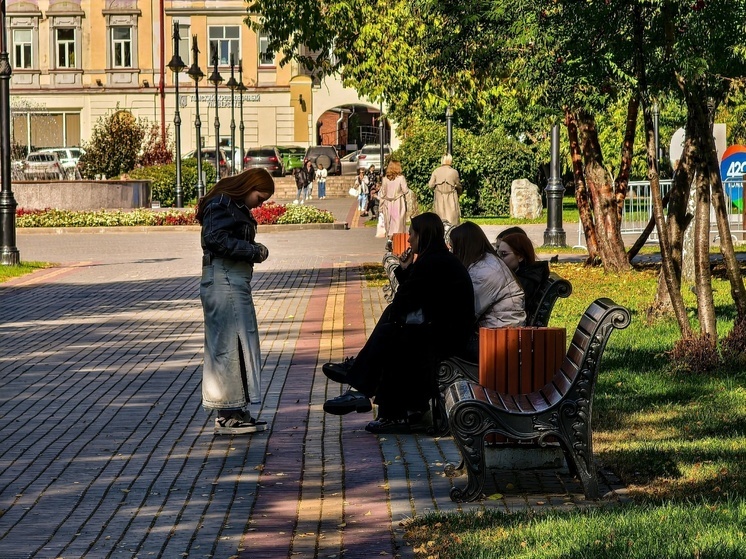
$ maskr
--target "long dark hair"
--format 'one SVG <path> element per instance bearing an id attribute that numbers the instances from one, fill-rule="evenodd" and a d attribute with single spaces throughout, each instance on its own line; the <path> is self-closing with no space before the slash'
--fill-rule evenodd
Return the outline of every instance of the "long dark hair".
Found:
<path id="1" fill-rule="evenodd" d="M 418 236 L 418 254 L 421 255 L 428 251 L 440 249 L 447 250 L 445 242 L 445 232 L 442 220 L 439 216 L 431 212 L 426 212 L 412 218 L 411 223 L 411 228 Z"/>
<path id="2" fill-rule="evenodd" d="M 487 252 L 496 256 L 497 253 L 484 232 L 481 227 L 472 222 L 466 221 L 450 230 L 449 236 L 454 255 L 468 268 L 472 264 L 482 259 Z"/>
<path id="3" fill-rule="evenodd" d="M 243 172 L 237 175 L 226 177 L 218 181 L 210 191 L 203 197 L 198 202 L 196 218 L 199 223 L 202 223 L 202 219 L 207 202 L 213 198 L 218 196 L 224 194 L 237 202 L 242 202 L 248 193 L 255 190 L 271 195 L 274 194 L 275 186 L 274 181 L 267 170 L 260 168 L 254 168 Z"/>
<path id="4" fill-rule="evenodd" d="M 534 264 L 537 259 L 533 245 L 529 237 L 524 234 L 516 233 L 512 234 L 509 234 L 499 240 L 510 246 L 516 256 L 520 256 L 526 264 Z"/>

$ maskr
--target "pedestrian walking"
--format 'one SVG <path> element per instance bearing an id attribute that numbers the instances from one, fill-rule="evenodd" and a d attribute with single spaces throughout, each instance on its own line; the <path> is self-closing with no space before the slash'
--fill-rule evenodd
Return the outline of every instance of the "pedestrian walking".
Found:
<path id="1" fill-rule="evenodd" d="M 307 186 L 306 199 L 313 199 L 313 190 L 314 182 L 316 179 L 316 171 L 313 164 L 310 160 L 306 162 L 305 170 L 308 176 L 307 181 Z"/>
<path id="2" fill-rule="evenodd" d="M 260 379 L 261 361 L 258 328 L 251 287 L 254 264 L 264 262 L 269 254 L 268 248 L 255 241 L 257 223 L 250 210 L 260 206 L 274 194 L 274 181 L 266 170 L 256 168 L 222 179 L 199 201 L 196 218 L 202 226 L 201 237 L 203 256 L 200 296 L 203 310 L 205 335 L 202 386 L 202 404 L 206 410 L 216 410 L 215 434 L 232 434 L 253 433 L 265 430 L 267 423 L 252 417 L 247 405 L 261 403 L 261 388 Z"/>
<path id="3" fill-rule="evenodd" d="M 358 168 L 358 174 L 355 180 L 354 187 L 358 192 L 358 210 L 360 216 L 367 216 L 368 214 L 367 210 L 369 191 L 369 180 L 365 173 L 364 168 Z"/>
<path id="4" fill-rule="evenodd" d="M 452 156 L 449 154 L 442 156 L 441 165 L 433 171 L 429 183 L 429 188 L 434 191 L 433 208 L 433 212 L 440 216 L 443 221 L 448 222 L 452 225 L 457 225 L 460 221 L 460 216 L 459 197 L 463 190 L 458 171 L 452 167 Z"/>
<path id="5" fill-rule="evenodd" d="M 406 232 L 406 202 L 405 197 L 409 191 L 400 163 L 396 161 L 391 161 L 387 167 L 379 193 L 380 203 L 380 211 L 383 217 L 386 236 L 390 241 L 394 233 L 402 233 Z"/>

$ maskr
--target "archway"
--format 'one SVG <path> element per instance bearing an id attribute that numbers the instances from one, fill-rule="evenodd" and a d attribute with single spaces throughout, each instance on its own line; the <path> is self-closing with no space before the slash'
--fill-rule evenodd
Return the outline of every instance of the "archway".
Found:
<path id="1" fill-rule="evenodd" d="M 336 146 L 341 155 L 359 149 L 366 144 L 379 144 L 379 119 L 381 114 L 380 109 L 371 105 L 360 103 L 358 104 L 347 104 L 334 107 L 324 111 L 318 119 L 315 126 L 315 145 L 332 145 Z M 391 128 L 389 123 L 384 117 L 384 143 L 391 144 Z"/>

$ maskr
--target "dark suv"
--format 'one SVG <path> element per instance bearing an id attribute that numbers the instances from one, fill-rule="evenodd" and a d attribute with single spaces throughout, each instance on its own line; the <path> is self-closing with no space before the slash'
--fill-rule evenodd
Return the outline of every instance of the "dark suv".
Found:
<path id="1" fill-rule="evenodd" d="M 254 168 L 265 168 L 271 175 L 279 177 L 284 176 L 285 171 L 282 158 L 277 148 L 273 146 L 265 146 L 257 148 L 251 148 L 246 151 L 243 166 L 244 170 Z"/>
<path id="2" fill-rule="evenodd" d="M 334 146 L 312 146 L 307 149 L 304 158 L 304 165 L 310 160 L 316 170 L 320 163 L 327 171 L 329 175 L 341 175 L 341 165 L 338 153 Z"/>

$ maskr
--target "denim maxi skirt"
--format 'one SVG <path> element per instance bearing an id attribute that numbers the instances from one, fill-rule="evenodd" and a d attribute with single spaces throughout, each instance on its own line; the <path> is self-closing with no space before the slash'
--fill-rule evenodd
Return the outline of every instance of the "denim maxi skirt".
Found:
<path id="1" fill-rule="evenodd" d="M 260 379 L 261 359 L 257 321 L 252 297 L 251 284 L 253 267 L 251 263 L 213 257 L 212 264 L 203 266 L 200 290 L 200 294 L 204 315 L 205 341 L 202 389 L 203 407 L 210 409 L 236 409 L 245 407 L 248 403 L 257 404 L 261 402 L 261 383 Z"/>

